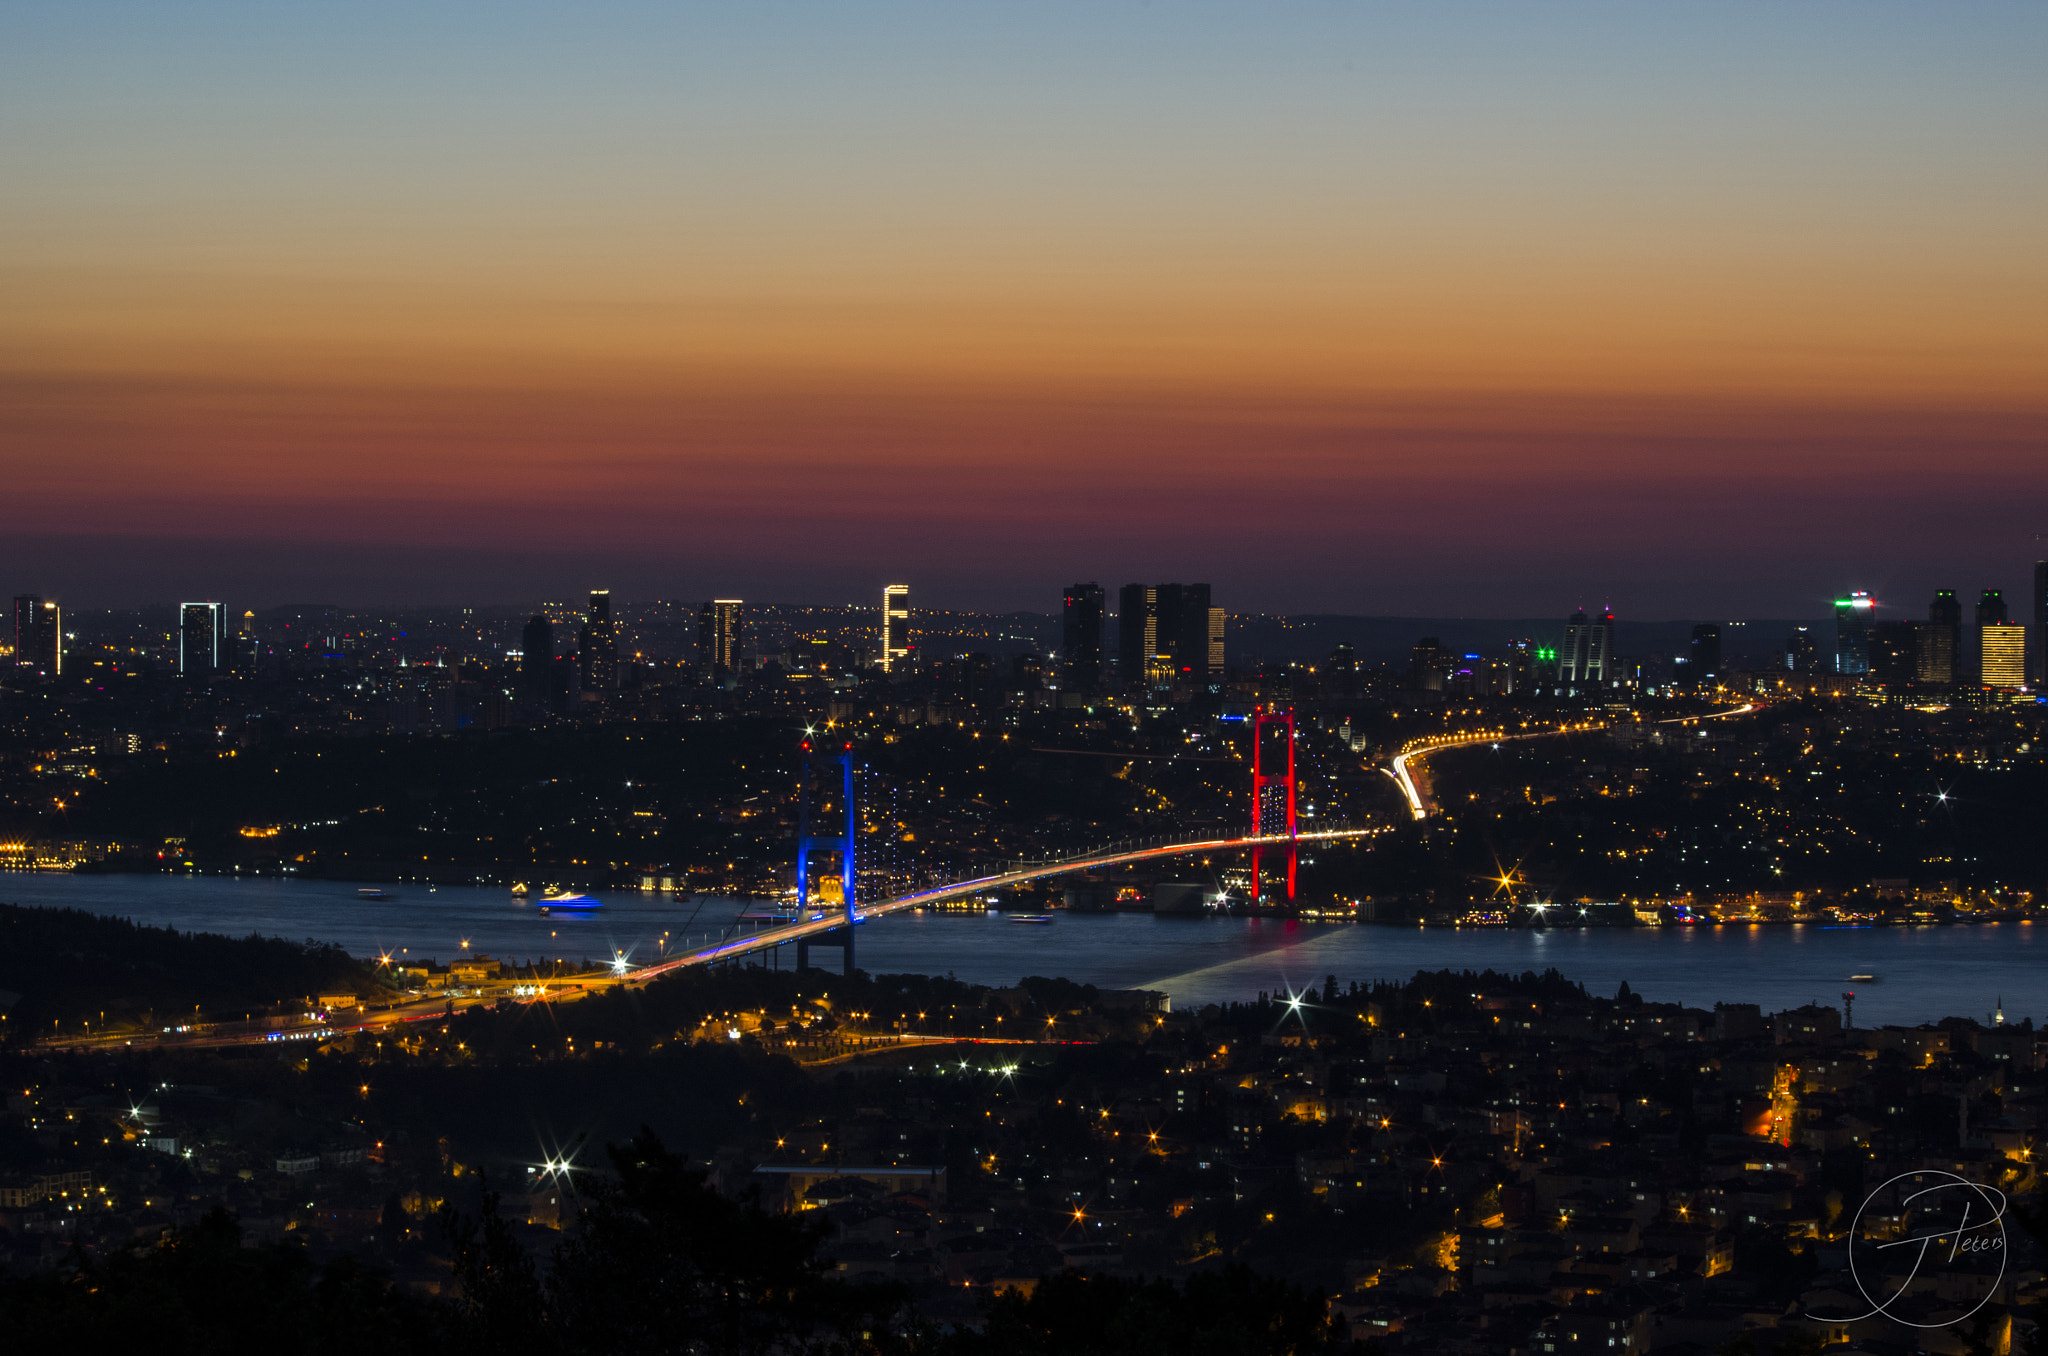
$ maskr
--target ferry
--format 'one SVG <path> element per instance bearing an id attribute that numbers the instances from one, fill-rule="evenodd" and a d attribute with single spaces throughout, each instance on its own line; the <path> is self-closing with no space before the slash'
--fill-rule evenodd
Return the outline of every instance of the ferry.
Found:
<path id="1" fill-rule="evenodd" d="M 529 886 L 523 882 L 515 883 L 511 886 L 511 894 L 516 898 L 526 898 L 530 893 Z"/>
<path id="2" fill-rule="evenodd" d="M 586 912 L 603 908 L 602 901 L 592 896 L 566 892 L 544 898 L 538 905 L 539 912 L 545 915 L 555 911 L 572 912 Z"/>
<path id="3" fill-rule="evenodd" d="M 389 893 L 381 887 L 364 887 L 357 891 L 358 898 L 365 900 L 378 900 L 390 898 Z"/>
<path id="4" fill-rule="evenodd" d="M 1867 984 L 1881 982 L 1881 977 L 1874 974 L 1855 974 L 1848 977 L 1848 982 Z"/>
<path id="5" fill-rule="evenodd" d="M 1014 923 L 1044 925 L 1054 922 L 1052 916 L 1041 914 L 1010 914 L 1008 920 Z"/>

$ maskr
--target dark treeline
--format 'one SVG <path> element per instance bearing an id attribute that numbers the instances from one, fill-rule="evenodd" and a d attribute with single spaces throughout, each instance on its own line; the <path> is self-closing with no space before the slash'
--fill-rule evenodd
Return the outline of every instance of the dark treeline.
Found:
<path id="1" fill-rule="evenodd" d="M 1043 1280 L 1029 1294 L 1005 1291 L 986 1304 L 980 1325 L 939 1326 L 922 1318 L 898 1283 L 843 1283 L 828 1272 L 823 1221 L 765 1211 L 752 1194 L 736 1201 L 711 1190 L 703 1173 L 645 1132 L 610 1152 L 613 1173 L 587 1192 L 579 1221 L 545 1257 L 525 1249 L 486 1193 L 480 1213 L 444 1209 L 442 1223 L 452 1261 L 448 1287 L 441 1298 L 409 1294 L 347 1257 L 315 1269 L 300 1248 L 241 1248 L 236 1221 L 219 1211 L 156 1246 L 97 1261 L 82 1257 L 51 1275 L 0 1279 L 0 1324 L 23 1349 L 147 1350 L 165 1356 L 231 1351 L 488 1353 L 492 1356 L 577 1356 L 622 1353 L 872 1353 L 876 1356 L 1093 1356 L 1301 1356 L 1362 1351 L 1327 1314 L 1322 1294 L 1237 1267 L 1173 1282 L 1063 1273 Z"/>
<path id="2" fill-rule="evenodd" d="M 204 1018 L 242 1017 L 246 1011 L 325 992 L 372 993 L 385 987 L 371 969 L 336 946 L 256 936 L 240 938 L 148 926 L 78 910 L 0 905 L 0 988 L 20 995 L 7 1014 L 10 1031 L 47 1034 L 52 1021 L 142 1020 L 152 1014 L 163 1026 L 191 1020 L 196 1006 Z"/>

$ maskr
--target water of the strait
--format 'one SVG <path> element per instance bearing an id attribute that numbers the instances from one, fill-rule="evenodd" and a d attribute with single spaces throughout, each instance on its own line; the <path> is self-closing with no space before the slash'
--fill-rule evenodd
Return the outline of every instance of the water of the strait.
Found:
<path id="1" fill-rule="evenodd" d="M 1279 919 L 1059 913 L 1046 925 L 1019 924 L 1000 914 L 930 912 L 893 916 L 863 924 L 857 932 L 857 962 L 870 973 L 947 973 L 977 984 L 1008 985 L 1027 975 L 1059 976 L 1104 987 L 1163 989 L 1178 1009 L 1338 981 L 1405 978 L 1422 969 L 1558 970 L 1603 995 L 1624 982 L 1651 1000 L 1709 1007 L 1716 1001 L 1758 1003 L 1768 1012 L 1815 1001 L 1839 1006 L 1842 991 L 1854 990 L 1857 1025 L 1914 1024 L 1953 1015 L 1984 1019 L 2002 1003 L 2006 1020 L 2048 1020 L 2048 926 L 2010 923 L 1937 927 L 1848 929 L 1810 926 L 1540 930 L 1448 930 L 1292 922 Z M 387 884 L 388 899 L 362 899 L 352 882 L 148 875 L 7 874 L 0 876 L 0 903 L 73 907 L 153 925 L 242 936 L 254 933 L 338 944 L 354 954 L 448 961 L 466 952 L 513 960 L 607 960 L 622 951 L 638 962 L 719 936 L 751 905 L 719 897 L 680 902 L 637 891 L 601 892 L 607 907 L 591 915 L 546 915 L 502 888 Z M 814 961 L 837 968 L 838 952 L 813 949 Z"/>

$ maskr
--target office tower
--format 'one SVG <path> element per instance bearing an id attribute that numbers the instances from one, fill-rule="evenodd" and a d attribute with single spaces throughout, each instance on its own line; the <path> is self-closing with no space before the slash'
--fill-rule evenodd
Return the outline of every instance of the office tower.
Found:
<path id="1" fill-rule="evenodd" d="M 1688 657 L 1688 675 L 1693 682 L 1702 682 L 1715 678 L 1722 669 L 1722 652 L 1720 631 L 1717 624 L 1705 623 L 1692 627 Z"/>
<path id="2" fill-rule="evenodd" d="M 2029 669 L 2036 692 L 2048 692 L 2048 560 L 2036 561 L 2033 578 L 2033 606 L 2031 648 L 2029 659 Z"/>
<path id="3" fill-rule="evenodd" d="M 13 600 L 13 661 L 16 667 L 49 676 L 60 676 L 62 671 L 63 645 L 61 610 L 58 604 L 44 601 L 37 595 L 16 595 Z"/>
<path id="4" fill-rule="evenodd" d="M 2026 679 L 2025 648 L 2026 626 L 2001 620 L 1982 624 L 1979 629 L 1980 683 L 1986 689 L 2019 689 L 2024 687 Z"/>
<path id="5" fill-rule="evenodd" d="M 224 606 L 215 602 L 181 603 L 180 612 L 180 675 L 205 678 L 221 671 L 225 661 L 226 617 Z"/>
<path id="6" fill-rule="evenodd" d="M 1913 685 L 1918 680 L 1920 635 L 1924 625 L 1900 620 L 1877 622 L 1872 626 L 1868 640 L 1869 678 L 1892 691 L 1901 691 Z"/>
<path id="7" fill-rule="evenodd" d="M 247 674 L 255 672 L 259 655 L 259 644 L 257 636 L 257 619 L 253 610 L 245 610 L 240 619 L 233 641 L 233 654 L 232 667 L 237 671 Z"/>
<path id="8" fill-rule="evenodd" d="M 1508 659 L 1509 681 L 1508 692 L 1513 693 L 1528 692 L 1536 686 L 1538 667 L 1538 652 L 1532 639 L 1510 640 Z"/>
<path id="9" fill-rule="evenodd" d="M 618 683 L 618 646 L 616 625 L 612 616 L 609 590 L 593 590 L 589 596 L 589 608 L 578 636 L 579 679 L 583 693 L 596 695 L 616 690 Z"/>
<path id="10" fill-rule="evenodd" d="M 1928 621 L 1921 629 L 1918 665 L 1918 681 L 1932 684 L 1950 684 L 1957 678 L 1958 663 L 1963 653 L 1961 633 L 1962 621 L 1961 605 L 1953 589 L 1938 590 L 1929 607 Z"/>
<path id="11" fill-rule="evenodd" d="M 712 600 L 701 605 L 698 616 L 698 664 L 700 676 L 706 682 L 721 683 L 738 670 L 742 599 Z"/>
<path id="12" fill-rule="evenodd" d="M 1835 668 L 1837 673 L 1860 676 L 1869 673 L 1869 636 L 1875 613 L 1875 601 L 1868 592 L 1858 590 L 1835 602 L 1836 647 Z"/>
<path id="13" fill-rule="evenodd" d="M 1613 632 L 1615 619 L 1610 609 L 1597 619 L 1589 619 L 1584 610 L 1580 608 L 1567 620 L 1565 638 L 1559 653 L 1559 681 L 1566 686 L 1582 688 L 1604 685 L 1614 678 Z"/>
<path id="14" fill-rule="evenodd" d="M 1980 626 L 2006 624 L 2009 620 L 2008 610 L 2000 589 L 1984 588 L 1975 607 L 1975 621 Z"/>
<path id="15" fill-rule="evenodd" d="M 1128 583 L 1119 592 L 1118 633 L 1119 677 L 1124 686 L 1140 685 L 1145 681 L 1148 666 L 1159 648 L 1157 602 L 1157 590 L 1149 586 Z"/>
<path id="16" fill-rule="evenodd" d="M 1445 689 L 1452 666 L 1452 657 L 1436 637 L 1422 637 L 1411 651 L 1410 684 L 1414 689 L 1424 691 L 1441 691 Z"/>
<path id="17" fill-rule="evenodd" d="M 1943 622 L 1930 621 L 1917 624 L 1916 681 L 1924 685 L 1943 686 L 1953 683 L 1955 679 L 1959 628 Z"/>
<path id="18" fill-rule="evenodd" d="M 1787 638 L 1784 648 L 1784 666 L 1787 671 L 1811 672 L 1818 667 L 1817 648 L 1809 628 L 1800 626 Z"/>
<path id="19" fill-rule="evenodd" d="M 910 654 L 910 613 L 907 600 L 908 585 L 892 584 L 883 589 L 880 624 L 880 667 L 884 673 L 895 673 Z"/>
<path id="20" fill-rule="evenodd" d="M 1062 622 L 1062 654 L 1068 688 L 1091 692 L 1100 684 L 1103 658 L 1103 636 L 1106 596 L 1099 584 L 1090 582 L 1071 585 L 1064 592 Z"/>
<path id="21" fill-rule="evenodd" d="M 550 690 L 550 670 L 553 659 L 553 627 L 545 615 L 535 614 L 523 628 L 519 682 L 523 698 L 536 703 L 546 703 Z"/>
<path id="22" fill-rule="evenodd" d="M 1211 689 L 1222 681 L 1225 664 L 1226 623 L 1224 611 L 1211 605 L 1211 586 L 1205 583 L 1148 585 L 1128 584 L 1119 591 L 1119 664 L 1124 684 L 1144 682 L 1157 671 L 1166 685 L 1197 690 Z"/>
<path id="23" fill-rule="evenodd" d="M 13 625 L 12 629 L 13 661 L 17 667 L 32 667 L 36 633 L 41 605 L 39 595 L 15 595 L 13 602 Z"/>

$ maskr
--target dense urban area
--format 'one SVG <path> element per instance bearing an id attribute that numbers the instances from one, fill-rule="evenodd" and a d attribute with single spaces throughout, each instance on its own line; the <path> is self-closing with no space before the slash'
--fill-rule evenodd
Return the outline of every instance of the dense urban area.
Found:
<path id="1" fill-rule="evenodd" d="M 743 958 L 645 981 L 577 958 L 353 957 L 330 945 L 163 930 L 71 910 L 0 905 L 0 1320 L 31 1342 L 113 1340 L 154 1321 L 194 1351 L 221 1334 L 315 1349 L 626 1351 L 697 1343 L 713 1351 L 1715 1353 L 2042 1351 L 2043 1227 L 2037 1171 L 2048 1035 L 2002 1009 L 1915 1027 L 1859 1027 L 1849 1003 L 1767 1012 L 1741 995 L 1703 1009 L 1545 974 L 1334 975 L 1308 989 L 1201 1007 L 1039 975 L 999 988 L 930 975 L 798 972 Z M 16 871 L 317 878 L 790 900 L 798 839 L 842 816 L 863 905 L 966 876 L 1127 842 L 1287 832 L 1263 780 L 1284 758 L 1297 827 L 1352 835 L 1302 844 L 1292 889 L 1254 885 L 1235 851 L 1045 875 L 975 899 L 1004 911 L 1273 913 L 1405 928 L 2032 927 L 2044 905 L 2047 723 L 1987 602 L 1970 631 L 1939 597 L 1926 623 L 1889 623 L 1847 598 L 1831 631 L 1685 624 L 1629 634 L 1609 615 L 1395 640 L 1385 619 L 1227 618 L 1202 585 L 1081 587 L 1058 616 L 913 613 L 898 590 L 872 609 L 588 604 L 412 617 L 309 608 L 72 614 L 17 598 L 14 661 L 0 678 L 0 856 Z M 1858 1240 L 1914 1240 L 1929 1210 L 1894 1179 L 1934 1172 L 2009 1201 L 1994 1249 L 1851 1265 Z"/>

